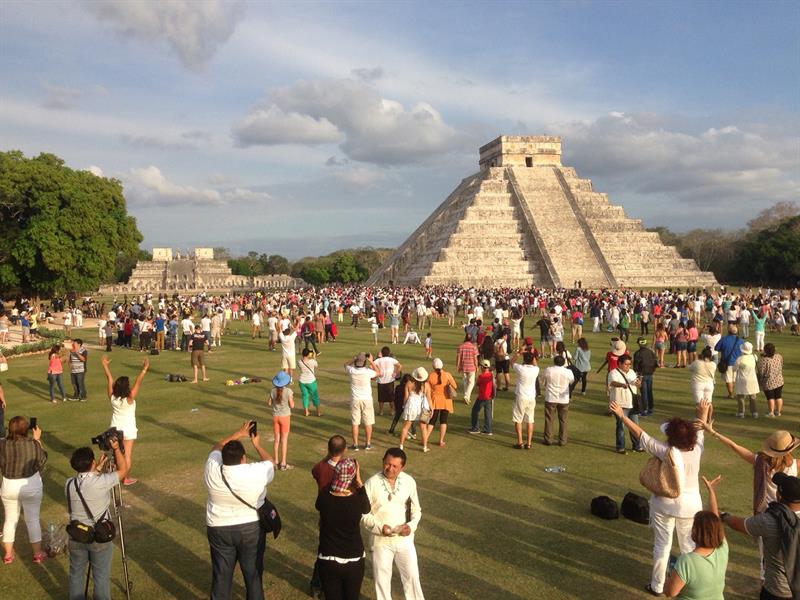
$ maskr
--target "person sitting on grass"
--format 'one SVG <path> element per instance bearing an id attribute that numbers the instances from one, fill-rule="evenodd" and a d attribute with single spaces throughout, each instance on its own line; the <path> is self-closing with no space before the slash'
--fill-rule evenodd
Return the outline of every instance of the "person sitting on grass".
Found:
<path id="1" fill-rule="evenodd" d="M 290 386 L 290 376 L 284 371 L 279 371 L 272 379 L 273 387 L 268 398 L 267 404 L 273 408 L 274 450 L 276 461 L 280 455 L 280 461 L 277 468 L 282 471 L 294 468 L 287 463 L 288 439 L 290 430 L 291 410 L 294 406 L 293 392 Z"/>

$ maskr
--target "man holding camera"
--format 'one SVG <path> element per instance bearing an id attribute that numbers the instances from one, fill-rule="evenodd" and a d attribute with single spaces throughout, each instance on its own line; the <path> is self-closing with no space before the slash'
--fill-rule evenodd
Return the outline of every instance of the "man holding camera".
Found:
<path id="1" fill-rule="evenodd" d="M 76 472 L 76 476 L 67 480 L 65 491 L 70 509 L 69 521 L 94 528 L 98 521 L 108 516 L 110 504 L 110 490 L 124 480 L 128 472 L 128 464 L 122 451 L 117 437 L 111 437 L 108 441 L 118 470 L 108 473 L 101 472 L 105 463 L 105 455 L 97 464 L 92 448 L 88 447 L 79 448 L 74 451 L 69 463 Z M 88 564 L 91 567 L 95 600 L 107 600 L 111 599 L 110 581 L 113 546 L 113 541 L 83 543 L 71 538 L 69 542 L 70 567 L 69 572 L 69 599 L 75 600 L 84 598 L 85 573 Z M 91 515 L 87 514 L 87 506 Z"/>
<path id="2" fill-rule="evenodd" d="M 274 478 L 275 468 L 273 459 L 260 445 L 255 422 L 247 421 L 235 432 L 216 443 L 208 457 L 205 469 L 205 482 L 208 493 L 206 512 L 207 531 L 212 561 L 212 581 L 211 600 L 230 599 L 234 569 L 238 560 L 244 579 L 247 600 L 263 600 L 264 596 L 262 582 L 266 533 L 259 520 L 259 515 L 252 507 L 258 508 L 264 503 L 266 496 L 266 487 Z M 248 463 L 244 446 L 239 440 L 248 436 L 260 458 L 258 462 Z"/>
<path id="3" fill-rule="evenodd" d="M 372 450 L 371 440 L 373 427 L 375 419 L 372 393 L 371 380 L 380 375 L 380 369 L 373 360 L 371 354 L 366 354 L 362 352 L 344 365 L 345 372 L 350 376 L 350 407 L 353 445 L 349 447 L 353 451 L 359 451 L 359 425 L 364 424 L 366 441 L 364 450 Z"/>

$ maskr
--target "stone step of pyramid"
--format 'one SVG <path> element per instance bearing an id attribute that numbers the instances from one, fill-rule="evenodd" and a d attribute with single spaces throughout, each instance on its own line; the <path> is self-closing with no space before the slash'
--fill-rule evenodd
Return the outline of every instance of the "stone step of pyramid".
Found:
<path id="1" fill-rule="evenodd" d="M 617 233 L 624 232 L 632 232 L 643 231 L 643 227 L 641 221 L 627 218 L 623 220 L 617 219 L 613 219 L 595 218 L 592 223 L 596 237 L 604 232 L 613 232 Z"/>
<path id="2" fill-rule="evenodd" d="M 509 219 L 498 222 L 470 221 L 466 220 L 459 222 L 456 231 L 453 235 L 460 234 L 482 238 L 487 235 L 500 231 L 505 233 L 514 232 L 521 235 L 524 231 L 518 219 Z"/>
<path id="3" fill-rule="evenodd" d="M 500 228 L 492 228 L 491 230 L 487 230 L 484 235 L 478 236 L 466 234 L 462 232 L 457 232 L 450 237 L 448 247 L 443 249 L 476 248 L 491 249 L 493 250 L 504 251 L 508 248 L 519 248 L 523 246 L 522 233 L 515 229 L 507 230 Z"/>

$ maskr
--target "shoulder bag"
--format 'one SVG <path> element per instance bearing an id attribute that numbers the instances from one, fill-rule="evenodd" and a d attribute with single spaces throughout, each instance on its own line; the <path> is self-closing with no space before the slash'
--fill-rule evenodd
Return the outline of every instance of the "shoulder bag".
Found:
<path id="1" fill-rule="evenodd" d="M 626 375 L 618 368 L 614 370 L 619 372 L 626 384 L 627 388 L 630 392 L 632 397 L 632 407 L 629 411 L 629 415 L 636 415 L 640 414 L 641 409 L 640 400 L 640 395 L 634 392 L 628 380 Z"/>
<path id="2" fill-rule="evenodd" d="M 95 519 L 84 498 L 77 482 L 77 478 L 73 477 L 69 482 L 67 486 L 67 499 L 70 516 L 72 515 L 72 509 L 71 496 L 69 493 L 69 485 L 73 485 L 88 517 L 94 522 L 94 526 L 84 524 L 76 520 L 71 520 L 66 528 L 67 533 L 73 541 L 85 544 L 111 542 L 115 538 L 116 532 L 114 524 L 108 517 L 108 510 L 105 511 L 99 520 Z"/>
<path id="3" fill-rule="evenodd" d="M 274 539 L 278 537 L 282 527 L 281 519 L 276 508 L 266 496 L 262 505 L 258 508 L 247 502 L 234 492 L 225 477 L 221 465 L 220 472 L 223 482 L 235 498 L 250 508 L 256 511 L 261 526 L 265 532 L 272 532 Z"/>
<path id="4" fill-rule="evenodd" d="M 639 478 L 641 484 L 655 495 L 668 498 L 677 498 L 680 494 L 680 486 L 678 476 L 677 468 L 672 457 L 672 449 L 670 449 L 663 460 L 653 456 L 649 459 L 640 473 Z"/>

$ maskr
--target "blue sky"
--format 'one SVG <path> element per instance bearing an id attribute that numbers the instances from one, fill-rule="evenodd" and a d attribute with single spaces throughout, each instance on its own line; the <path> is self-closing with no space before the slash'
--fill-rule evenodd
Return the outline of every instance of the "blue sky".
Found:
<path id="1" fill-rule="evenodd" d="M 800 9 L 796 3 L 692 2 L 293 3 L 172 1 L 4 2 L 0 6 L 0 149 L 58 153 L 71 166 L 120 179 L 147 246 L 211 245 L 300 256 L 327 252 L 343 246 L 399 244 L 477 165 L 477 147 L 501 134 L 551 134 L 563 137 L 564 161 L 647 226 L 665 225 L 681 231 L 696 227 L 739 227 L 774 202 L 800 198 Z"/>

